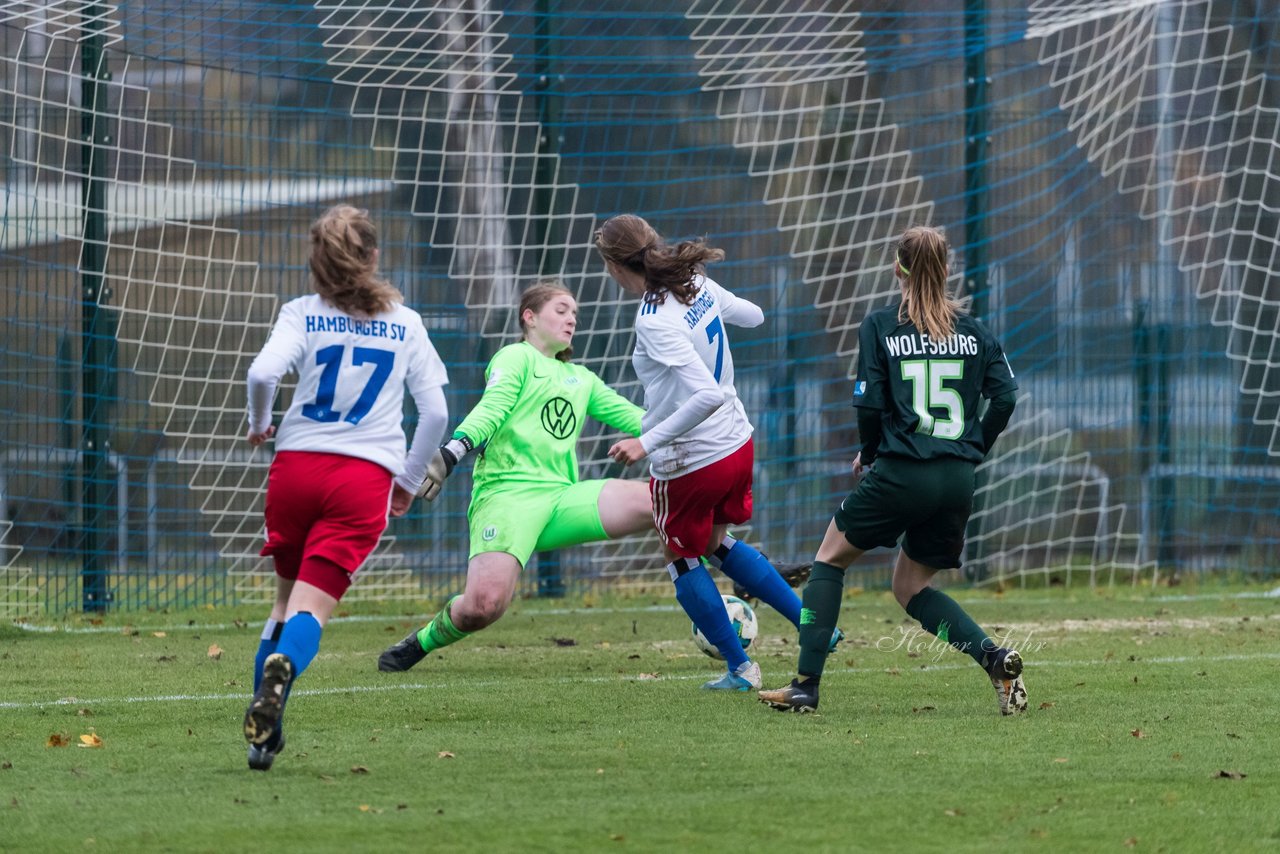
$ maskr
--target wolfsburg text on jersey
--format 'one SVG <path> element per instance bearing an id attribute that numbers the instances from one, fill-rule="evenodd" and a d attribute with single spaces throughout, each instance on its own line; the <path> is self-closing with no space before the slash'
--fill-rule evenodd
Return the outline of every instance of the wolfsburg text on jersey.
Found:
<path id="1" fill-rule="evenodd" d="M 978 341 L 974 335 L 953 335 L 945 339 L 931 339 L 927 334 L 905 334 L 885 338 L 884 343 L 889 354 L 894 357 L 918 355 L 978 355 Z"/>

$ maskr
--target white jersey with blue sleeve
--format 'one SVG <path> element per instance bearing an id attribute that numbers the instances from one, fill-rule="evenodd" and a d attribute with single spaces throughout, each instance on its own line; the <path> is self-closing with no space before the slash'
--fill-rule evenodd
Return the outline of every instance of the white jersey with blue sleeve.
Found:
<path id="1" fill-rule="evenodd" d="M 735 296 L 712 280 L 700 275 L 695 280 L 699 292 L 688 306 L 668 294 L 662 304 L 643 298 L 637 313 L 633 366 L 645 389 L 645 409 L 640 440 L 649 456 L 651 475 L 659 481 L 679 477 L 723 459 L 744 445 L 754 431 L 734 387 L 734 366 L 726 326 L 755 327 L 763 321 L 763 311 L 752 302 Z"/>
<path id="2" fill-rule="evenodd" d="M 419 314 L 401 304 L 370 318 L 351 316 L 313 293 L 284 304 L 267 342 L 249 370 L 249 429 L 261 432 L 269 425 L 276 384 L 287 371 L 297 371 L 298 380 L 291 404 L 279 425 L 275 443 L 276 451 L 307 451 L 341 454 L 375 462 L 398 476 L 404 471 L 406 460 L 403 402 L 406 385 L 421 409 L 425 401 L 438 401 L 436 408 L 443 408 L 443 397 L 438 390 L 448 382 L 447 371 L 427 334 Z M 417 457 L 435 449 L 438 438 L 415 435 Z M 444 424 L 445 413 L 419 411 L 420 422 Z"/>

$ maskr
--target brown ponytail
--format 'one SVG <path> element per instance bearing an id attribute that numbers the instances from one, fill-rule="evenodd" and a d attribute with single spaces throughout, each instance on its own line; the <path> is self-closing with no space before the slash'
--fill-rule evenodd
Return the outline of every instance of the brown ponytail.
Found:
<path id="1" fill-rule="evenodd" d="M 699 274 L 704 274 L 706 263 L 725 259 L 723 250 L 707 246 L 703 240 L 682 241 L 674 245 L 667 245 L 658 233 L 642 218 L 630 213 L 609 218 L 595 234 L 595 244 L 602 257 L 624 268 L 643 274 L 646 287 L 645 300 L 661 304 L 669 293 L 684 305 L 692 304 L 699 290 L 693 279 Z"/>
<path id="2" fill-rule="evenodd" d="M 338 205 L 328 209 L 310 228 L 312 247 L 309 263 L 314 291 L 335 307 L 351 315 L 370 316 L 384 312 L 403 299 L 399 291 L 377 275 L 377 233 L 367 211 L 347 205 Z"/>

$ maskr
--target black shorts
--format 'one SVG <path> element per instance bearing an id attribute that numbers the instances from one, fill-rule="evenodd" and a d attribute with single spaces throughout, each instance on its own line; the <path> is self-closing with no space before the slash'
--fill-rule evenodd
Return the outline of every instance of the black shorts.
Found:
<path id="1" fill-rule="evenodd" d="M 864 551 L 877 547 L 893 548 L 901 538 L 903 550 L 909 558 L 934 570 L 960 567 L 966 527 L 973 505 L 975 463 L 955 458 L 942 458 L 926 461 L 880 457 L 834 513 L 834 522 L 852 545 Z"/>

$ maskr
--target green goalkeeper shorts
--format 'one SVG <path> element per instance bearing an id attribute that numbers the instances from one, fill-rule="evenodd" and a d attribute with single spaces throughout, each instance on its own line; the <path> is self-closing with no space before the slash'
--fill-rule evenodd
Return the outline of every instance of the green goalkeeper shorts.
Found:
<path id="1" fill-rule="evenodd" d="M 607 480 L 599 479 L 579 482 L 568 486 L 519 484 L 497 488 L 490 487 L 482 493 L 474 493 L 468 512 L 470 539 L 470 557 L 489 552 L 503 552 L 513 555 L 523 568 L 533 553 L 609 539 L 600 518 L 599 496 Z"/>

